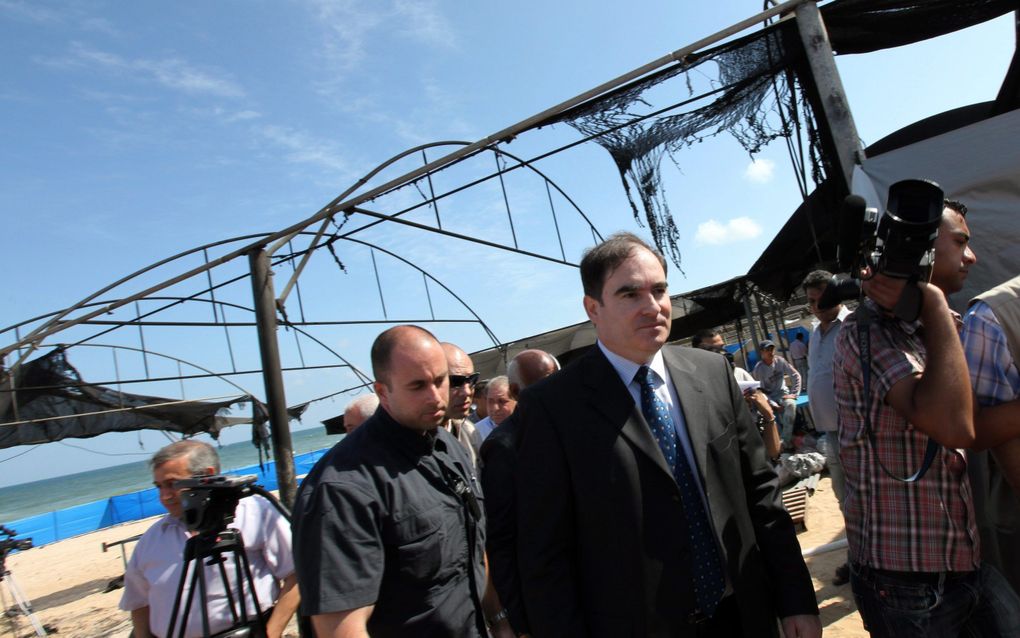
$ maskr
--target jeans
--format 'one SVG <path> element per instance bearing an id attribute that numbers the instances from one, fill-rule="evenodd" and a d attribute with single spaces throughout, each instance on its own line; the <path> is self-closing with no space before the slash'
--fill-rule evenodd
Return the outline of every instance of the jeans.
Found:
<path id="1" fill-rule="evenodd" d="M 873 638 L 984 638 L 1020 636 L 1020 600 L 999 572 L 987 564 L 972 572 L 916 573 L 892 572 L 851 564 L 851 585 L 864 625 Z"/>
<path id="2" fill-rule="evenodd" d="M 840 457 L 840 449 L 839 436 L 837 431 L 832 431 L 824 434 L 827 444 L 825 453 L 826 465 L 830 473 L 832 488 L 842 511 L 845 495 L 845 475 Z"/>
<path id="3" fill-rule="evenodd" d="M 791 443 L 793 438 L 793 434 L 796 417 L 796 401 L 793 399 L 781 399 L 780 405 L 782 409 L 780 414 L 776 415 L 778 421 L 781 426 L 780 435 L 783 443 Z"/>

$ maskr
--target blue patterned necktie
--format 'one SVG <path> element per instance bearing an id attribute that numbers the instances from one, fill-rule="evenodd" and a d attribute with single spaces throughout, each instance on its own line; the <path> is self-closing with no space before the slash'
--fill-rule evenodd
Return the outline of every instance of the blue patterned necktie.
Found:
<path id="1" fill-rule="evenodd" d="M 642 366 L 635 377 L 641 389 L 641 406 L 642 412 L 673 474 L 679 489 L 690 538 L 692 562 L 691 567 L 695 596 L 699 611 L 706 616 L 712 616 L 725 590 L 725 583 L 720 557 L 704 503 L 694 478 L 693 470 L 685 454 L 678 450 L 678 439 L 668 407 L 655 393 L 648 366 Z"/>

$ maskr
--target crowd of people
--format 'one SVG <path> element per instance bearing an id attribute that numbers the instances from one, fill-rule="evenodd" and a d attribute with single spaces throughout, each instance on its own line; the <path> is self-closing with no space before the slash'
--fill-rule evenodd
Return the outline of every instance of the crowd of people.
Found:
<path id="1" fill-rule="evenodd" d="M 978 297 L 963 318 L 949 310 L 948 295 L 958 291 L 976 258 L 970 247 L 964 207 L 948 201 L 937 238 L 930 282 L 916 284 L 865 271 L 864 299 L 856 310 L 819 304 L 832 273 L 813 271 L 802 284 L 816 323 L 806 344 L 801 337 L 791 343 L 789 363 L 769 340 L 759 343 L 759 361 L 750 373 L 727 360 L 721 332 L 709 329 L 694 335 L 691 348 L 669 345 L 672 310 L 663 255 L 635 235 L 620 232 L 585 252 L 580 268 L 584 308 L 596 331 L 597 344 L 561 370 L 554 355 L 527 349 L 508 362 L 506 375 L 482 381 L 466 351 L 414 325 L 386 329 L 372 344 L 373 393 L 350 403 L 344 421 L 348 434 L 321 459 L 302 482 L 293 510 L 292 533 L 257 496 L 237 514 L 259 583 L 267 636 L 278 636 L 299 603 L 318 636 L 551 636 L 776 636 L 812 638 L 822 635 L 816 596 L 790 516 L 783 507 L 774 462 L 793 442 L 797 397 L 806 384 L 813 427 L 826 435 L 825 457 L 846 526 L 849 551 L 835 582 L 849 582 L 866 627 L 875 636 L 1020 636 L 1020 551 L 1015 532 L 1020 510 L 1013 488 L 1020 487 L 1020 373 L 1020 277 Z M 160 635 L 170 607 L 165 588 L 180 577 L 179 552 L 189 533 L 181 524 L 179 477 L 219 472 L 213 449 L 185 441 L 161 450 L 151 462 L 167 517 L 147 532 L 129 564 L 122 607 L 132 613 L 136 636 Z M 890 313 L 906 285 L 918 285 L 923 303 L 917 320 L 906 322 Z M 228 593 L 212 589 L 209 607 L 229 626 L 221 599 Z"/>

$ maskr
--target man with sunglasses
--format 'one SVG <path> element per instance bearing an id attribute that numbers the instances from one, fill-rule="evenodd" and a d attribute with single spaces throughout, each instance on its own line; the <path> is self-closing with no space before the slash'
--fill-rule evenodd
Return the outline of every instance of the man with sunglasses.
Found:
<path id="1" fill-rule="evenodd" d="M 447 412 L 448 418 L 443 427 L 455 437 L 467 450 L 475 469 L 478 470 L 478 461 L 482 438 L 478 432 L 474 423 L 467 417 L 470 412 L 474 395 L 474 388 L 480 376 L 475 370 L 472 360 L 460 347 L 447 341 L 441 344 L 446 357 L 449 371 L 449 388 L 450 395 Z"/>

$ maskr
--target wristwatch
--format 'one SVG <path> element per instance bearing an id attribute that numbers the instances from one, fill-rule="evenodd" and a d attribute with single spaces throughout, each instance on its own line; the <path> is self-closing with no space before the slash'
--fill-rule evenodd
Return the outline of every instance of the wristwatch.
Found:
<path id="1" fill-rule="evenodd" d="M 498 623 L 503 620 L 506 620 L 508 617 L 508 610 L 504 607 L 492 617 L 488 619 L 488 625 L 490 628 Z"/>

